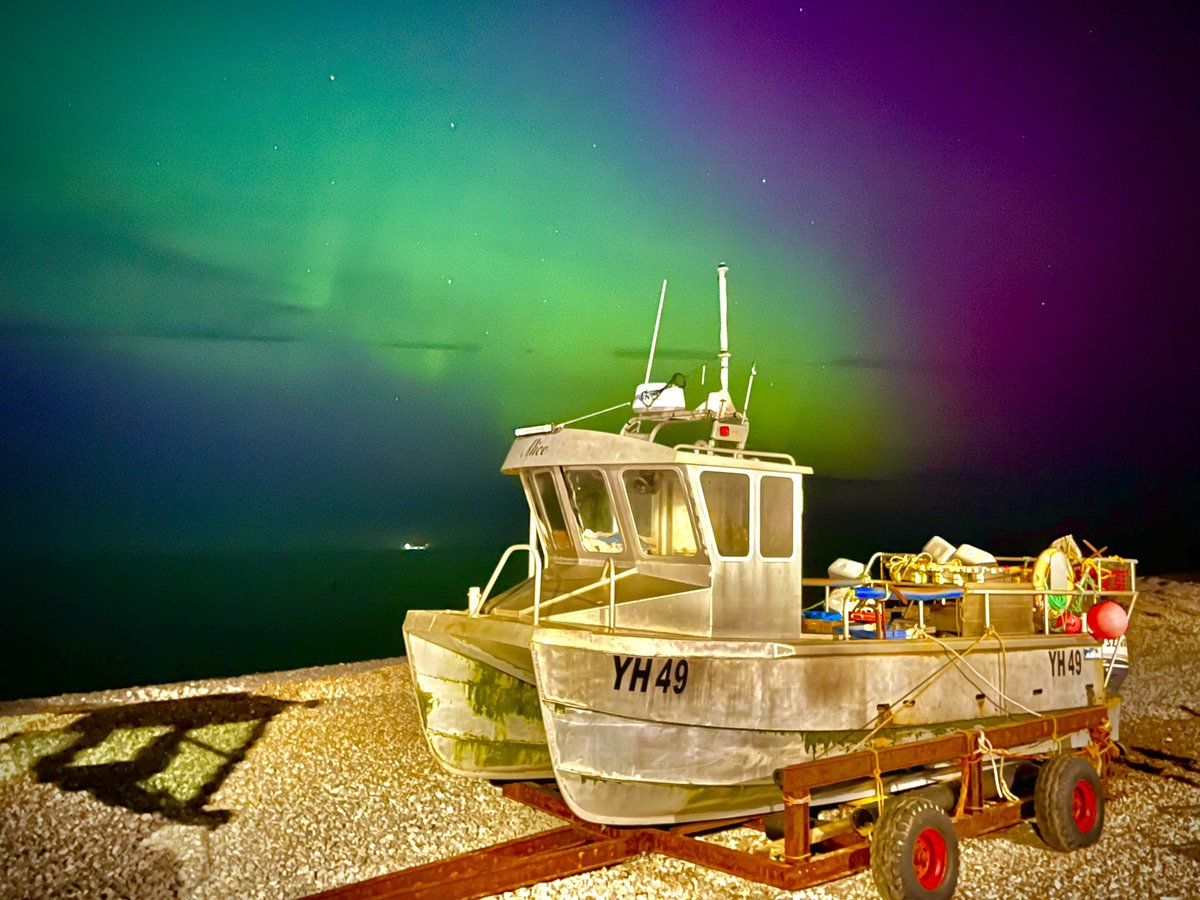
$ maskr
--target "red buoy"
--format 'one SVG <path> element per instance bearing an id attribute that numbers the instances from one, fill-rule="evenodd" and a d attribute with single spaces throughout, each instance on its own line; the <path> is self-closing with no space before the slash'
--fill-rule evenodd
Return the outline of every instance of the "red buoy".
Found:
<path id="1" fill-rule="evenodd" d="M 1109 600 L 1092 606 L 1087 613 L 1088 630 L 1096 637 L 1105 640 L 1118 638 L 1125 634 L 1128 626 L 1128 616 L 1125 610 L 1115 601 Z"/>
<path id="2" fill-rule="evenodd" d="M 1079 616 L 1072 612 L 1066 611 L 1060 615 L 1056 621 L 1058 625 L 1064 633 L 1072 634 L 1079 633 L 1082 629 L 1082 620 Z"/>

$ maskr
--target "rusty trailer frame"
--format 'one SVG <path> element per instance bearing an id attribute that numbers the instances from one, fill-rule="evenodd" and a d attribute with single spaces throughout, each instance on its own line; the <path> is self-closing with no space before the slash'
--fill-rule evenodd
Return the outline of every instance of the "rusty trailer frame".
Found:
<path id="1" fill-rule="evenodd" d="M 765 831 L 763 816 L 695 822 L 668 827 L 598 825 L 576 817 L 551 782 L 511 782 L 502 786 L 504 796 L 566 821 L 564 826 L 312 895 L 323 900 L 443 900 L 485 897 L 618 864 L 644 853 L 658 853 L 784 890 L 801 890 L 851 875 L 870 867 L 871 842 L 852 832 L 856 840 L 849 845 L 815 853 L 811 841 L 810 797 L 815 788 L 939 763 L 956 762 L 961 768 L 961 789 L 953 826 L 960 839 L 1015 826 L 1025 818 L 1027 799 L 988 801 L 983 797 L 983 746 L 1000 751 L 1087 731 L 1091 740 L 1086 750 L 1098 761 L 1102 781 L 1107 775 L 1107 763 L 1117 750 L 1111 740 L 1108 707 L 1097 706 L 1008 724 L 856 752 L 789 766 L 775 773 L 785 799 L 783 858 L 773 858 L 766 848 L 747 852 L 704 840 L 700 837 L 743 826 Z"/>

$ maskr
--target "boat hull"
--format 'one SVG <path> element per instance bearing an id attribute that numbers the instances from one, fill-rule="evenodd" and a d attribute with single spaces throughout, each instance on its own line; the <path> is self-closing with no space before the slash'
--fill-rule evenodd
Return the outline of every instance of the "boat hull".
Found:
<path id="1" fill-rule="evenodd" d="M 432 754 L 444 768 L 459 775 L 496 780 L 550 778 L 553 774 L 529 652 L 530 627 L 500 620 L 454 612 L 413 610 L 405 617 L 404 638 L 424 733 Z"/>
<path id="2" fill-rule="evenodd" d="M 652 824 L 754 814 L 780 809 L 783 801 L 773 776 L 783 766 L 860 749 L 878 737 L 895 743 L 1104 702 L 1103 670 L 1092 640 L 1074 637 L 1035 637 L 980 641 L 806 641 L 794 642 L 698 640 L 541 629 L 533 635 L 533 658 L 555 776 L 570 807 L 583 818 L 609 824 Z"/>

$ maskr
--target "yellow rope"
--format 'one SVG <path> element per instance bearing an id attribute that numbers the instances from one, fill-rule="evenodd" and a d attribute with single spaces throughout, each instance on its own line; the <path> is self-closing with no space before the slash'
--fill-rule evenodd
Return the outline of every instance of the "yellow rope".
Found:
<path id="1" fill-rule="evenodd" d="M 948 668 L 955 663 L 955 659 L 949 659 L 940 667 L 888 706 L 887 712 L 879 720 L 875 727 L 870 729 L 865 736 L 848 750 L 840 752 L 850 753 L 857 751 L 870 741 L 877 733 L 888 725 L 894 717 L 896 707 L 910 699 L 915 700 L 922 693 Z M 981 635 L 966 650 L 963 655 L 969 654 L 985 638 Z M 822 758 L 832 753 L 835 748 L 831 747 L 815 758 Z M 931 638 L 952 653 L 956 652 L 935 638 Z M 861 727 L 865 729 L 872 723 L 868 722 Z"/>
<path id="2" fill-rule="evenodd" d="M 803 797 L 797 797 L 784 793 L 784 803 L 785 807 L 805 805 L 809 804 L 811 800 L 811 795 L 806 793 Z"/>
<path id="3" fill-rule="evenodd" d="M 980 642 L 989 636 L 996 636 L 994 632 L 990 635 L 985 631 L 964 653 L 960 654 L 935 636 L 929 638 L 942 647 L 945 652 L 953 657 L 952 662 L 960 661 L 978 677 L 994 690 L 1006 703 L 1010 703 L 1018 707 L 1022 710 L 1036 717 L 1041 717 L 1045 714 L 1029 708 L 1010 697 L 999 687 L 993 684 L 986 677 L 967 662 L 965 658 Z M 1000 640 L 1002 655 L 1005 652 L 1003 642 Z M 1006 707 L 1005 711 L 1012 714 Z"/>
<path id="4" fill-rule="evenodd" d="M 954 818 L 958 819 L 963 816 L 968 796 L 970 783 L 970 774 L 973 768 L 973 764 L 979 753 L 978 732 L 971 730 L 961 730 L 960 733 L 967 737 L 972 744 L 973 748 L 970 753 L 964 757 L 959 794 L 955 807 Z"/>
<path id="5" fill-rule="evenodd" d="M 1091 739 L 1084 749 L 1084 753 L 1092 762 L 1093 766 L 1100 775 L 1104 776 L 1111 760 L 1116 758 L 1120 752 L 1119 747 L 1111 738 L 1112 728 L 1111 721 L 1105 719 L 1101 725 L 1090 730 Z"/>
<path id="6" fill-rule="evenodd" d="M 992 745 L 984 733 L 980 733 L 978 739 L 978 747 L 981 759 L 989 754 L 992 758 L 992 770 L 998 793 L 1008 801 L 1017 801 L 1021 799 L 1010 790 L 1003 776 L 1002 772 L 998 770 L 996 758 L 1008 758 L 1015 755 L 1003 750 L 999 750 Z"/>
<path id="7" fill-rule="evenodd" d="M 877 747 L 872 747 L 871 750 L 874 760 L 874 766 L 872 774 L 875 781 L 877 793 L 879 809 L 880 814 L 882 814 L 884 803 L 886 797 L 884 785 L 882 777 L 882 771 Z"/>

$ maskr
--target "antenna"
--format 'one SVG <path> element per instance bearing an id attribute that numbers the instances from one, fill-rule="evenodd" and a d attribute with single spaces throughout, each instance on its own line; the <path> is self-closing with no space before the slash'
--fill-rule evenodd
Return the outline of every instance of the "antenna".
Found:
<path id="1" fill-rule="evenodd" d="M 651 373 L 664 304 L 667 285 L 667 280 L 664 278 L 656 319 L 644 382 L 649 383 L 650 381 Z"/>
<path id="2" fill-rule="evenodd" d="M 748 410 L 752 388 L 757 371 L 756 361 L 751 364 L 750 376 L 748 381 L 745 398 L 742 411 L 743 420 L 748 416 Z"/>
<path id="3" fill-rule="evenodd" d="M 650 413 L 656 414 L 687 409 L 682 383 L 677 383 L 674 376 L 666 382 L 651 382 L 650 380 L 665 301 L 667 281 L 664 278 L 646 370 L 645 379 L 637 388 L 632 406 L 635 414 Z"/>

